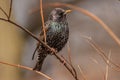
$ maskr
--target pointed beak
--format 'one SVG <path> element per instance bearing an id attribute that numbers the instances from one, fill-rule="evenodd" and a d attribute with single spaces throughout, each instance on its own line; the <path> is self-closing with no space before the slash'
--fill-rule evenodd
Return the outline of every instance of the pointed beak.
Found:
<path id="1" fill-rule="evenodd" d="M 64 14 L 68 14 L 69 13 L 73 11 L 71 10 L 66 10 Z"/>

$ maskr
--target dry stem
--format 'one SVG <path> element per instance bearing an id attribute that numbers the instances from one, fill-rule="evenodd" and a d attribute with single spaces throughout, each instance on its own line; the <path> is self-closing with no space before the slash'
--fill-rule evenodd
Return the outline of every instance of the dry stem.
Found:
<path id="1" fill-rule="evenodd" d="M 44 33 L 44 41 L 46 44 L 46 33 L 45 27 L 44 23 L 45 25 L 44 21 L 43 10 L 42 4 L 42 0 L 40 0 L 40 11 L 42 23 L 42 29 Z"/>
<path id="2" fill-rule="evenodd" d="M 0 61 L 0 64 L 8 65 L 9 66 L 16 67 L 24 69 L 31 71 L 32 71 L 34 70 L 32 68 L 24 66 L 17 64 L 19 65 L 8 63 Z M 35 72 L 38 74 L 42 75 L 43 76 L 49 80 L 54 80 L 48 76 L 47 75 L 43 73 L 38 71 L 33 71 Z"/>

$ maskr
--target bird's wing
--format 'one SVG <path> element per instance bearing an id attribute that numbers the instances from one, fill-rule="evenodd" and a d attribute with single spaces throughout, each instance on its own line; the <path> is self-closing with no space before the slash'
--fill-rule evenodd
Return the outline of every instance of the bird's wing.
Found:
<path id="1" fill-rule="evenodd" d="M 39 48 L 40 44 L 41 45 L 39 41 L 33 53 L 32 60 L 33 60 L 36 52 Z M 44 41 L 44 32 L 41 28 L 41 30 L 39 38 L 40 40 Z M 47 21 L 45 24 L 45 32 L 49 31 L 48 30 L 50 21 Z"/>

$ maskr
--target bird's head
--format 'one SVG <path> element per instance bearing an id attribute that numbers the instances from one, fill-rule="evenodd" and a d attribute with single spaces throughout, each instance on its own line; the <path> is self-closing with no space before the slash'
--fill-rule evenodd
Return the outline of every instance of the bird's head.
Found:
<path id="1" fill-rule="evenodd" d="M 56 8 L 52 10 L 49 16 L 49 20 L 56 21 L 57 22 L 61 22 L 66 20 L 66 14 L 72 11 L 70 10 L 65 10 L 61 8 Z"/>

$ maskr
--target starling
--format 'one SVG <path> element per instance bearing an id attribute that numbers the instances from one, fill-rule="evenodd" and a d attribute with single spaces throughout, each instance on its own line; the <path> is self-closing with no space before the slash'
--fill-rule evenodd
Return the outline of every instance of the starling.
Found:
<path id="1" fill-rule="evenodd" d="M 58 52 L 64 47 L 67 42 L 69 35 L 69 31 L 68 24 L 66 16 L 67 13 L 71 12 L 71 10 L 65 10 L 61 8 L 56 8 L 52 10 L 49 16 L 48 21 L 47 20 L 45 24 L 46 36 L 46 41 L 47 45 L 48 45 L 52 48 L 56 50 Z M 44 60 L 48 54 L 51 54 L 51 51 L 48 49 L 42 44 L 38 43 L 38 44 L 34 52 L 32 59 L 34 58 L 34 55 L 37 50 L 38 52 L 38 57 L 36 65 L 33 69 L 34 70 L 40 71 Z M 41 31 L 40 36 L 40 40 L 44 41 L 44 35 L 43 31 Z"/>

